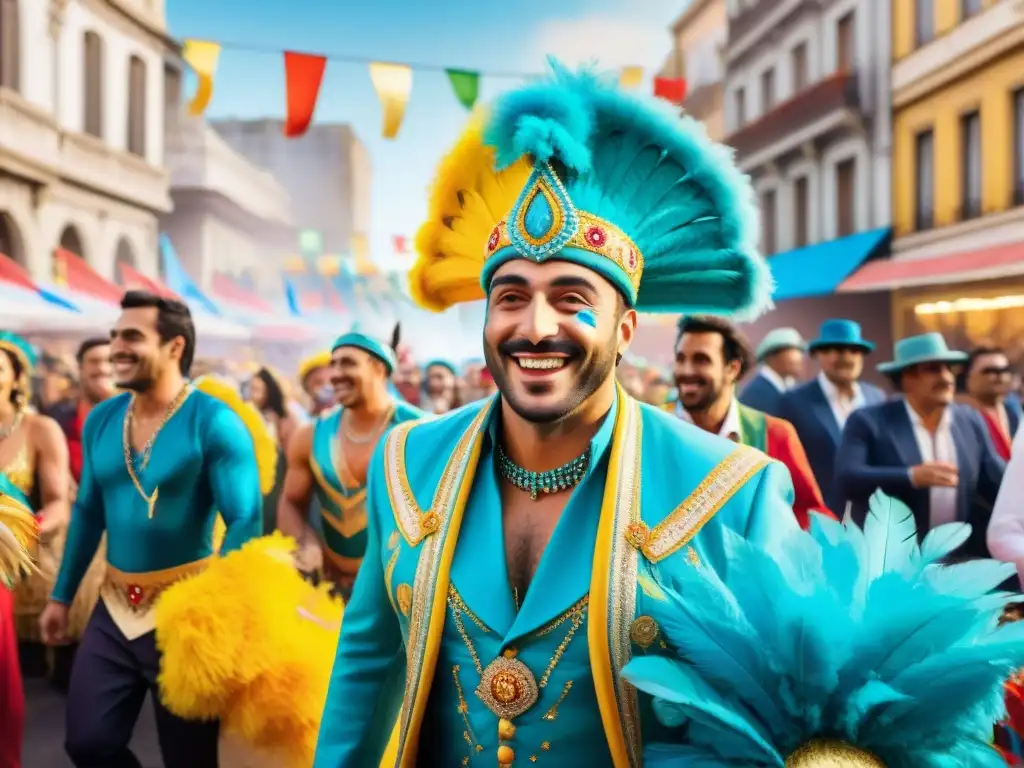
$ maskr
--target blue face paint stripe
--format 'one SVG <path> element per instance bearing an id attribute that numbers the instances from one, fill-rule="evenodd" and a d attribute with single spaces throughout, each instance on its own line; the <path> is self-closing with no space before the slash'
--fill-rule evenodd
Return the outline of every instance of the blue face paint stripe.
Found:
<path id="1" fill-rule="evenodd" d="M 580 310 L 576 315 L 576 318 L 579 322 L 592 328 L 596 328 L 597 320 L 595 315 L 589 308 L 584 310 Z"/>

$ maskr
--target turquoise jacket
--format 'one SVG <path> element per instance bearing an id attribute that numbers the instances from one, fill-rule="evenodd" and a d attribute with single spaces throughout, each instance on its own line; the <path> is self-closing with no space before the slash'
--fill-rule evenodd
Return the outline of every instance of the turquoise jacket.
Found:
<path id="1" fill-rule="evenodd" d="M 137 476 L 147 496 L 160 489 L 151 518 L 147 502 L 136 488 L 127 469 L 122 431 L 131 395 L 124 393 L 99 404 L 90 412 L 83 429 L 83 469 L 64 554 L 53 594 L 53 600 L 70 604 L 105 532 L 107 536 L 107 561 L 124 573 L 141 574 L 163 571 L 203 560 L 213 554 L 213 529 L 218 510 L 227 527 L 221 553 L 230 552 L 261 533 L 262 496 L 252 438 L 241 419 L 225 402 L 194 389 L 156 437 L 147 467 L 141 468 L 138 455 L 133 455 Z"/>
<path id="2" fill-rule="evenodd" d="M 619 392 L 618 401 L 592 443 L 594 462 L 561 516 L 522 606 L 516 607 L 506 574 L 499 493 L 493 465 L 497 397 L 475 403 L 439 418 L 396 427 L 378 449 L 369 472 L 367 554 L 347 608 L 320 733 L 315 768 L 362 768 L 369 766 L 415 768 L 418 753 L 436 756 L 440 765 L 491 765 L 507 762 L 640 768 L 643 738 L 666 740 L 651 714 L 649 700 L 621 683 L 618 672 L 633 655 L 662 652 L 661 634 L 648 606 L 660 597 L 656 578 L 670 578 L 673 570 L 697 567 L 724 568 L 727 557 L 722 531 L 727 527 L 765 543 L 796 532 L 789 472 L 760 452 L 711 435 Z"/>
<path id="3" fill-rule="evenodd" d="M 366 486 L 346 487 L 339 476 L 338 431 L 344 408 L 337 406 L 318 416 L 314 422 L 310 458 L 310 467 L 315 480 L 315 492 L 320 506 L 321 530 L 331 557 L 337 561 L 358 561 L 363 557 L 366 547 L 366 513 L 365 508 Z M 396 401 L 394 413 L 381 438 L 397 424 L 421 418 L 424 413 L 403 401 Z M 352 572 L 358 567 L 358 562 L 351 562 Z"/>

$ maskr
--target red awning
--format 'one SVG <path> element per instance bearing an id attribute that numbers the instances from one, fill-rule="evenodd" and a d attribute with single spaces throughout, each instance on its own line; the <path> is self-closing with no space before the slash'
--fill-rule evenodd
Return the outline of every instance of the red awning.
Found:
<path id="1" fill-rule="evenodd" d="M 0 281 L 6 282 L 32 291 L 37 292 L 38 288 L 26 269 L 13 259 L 0 252 Z"/>
<path id="2" fill-rule="evenodd" d="M 269 302 L 241 286 L 229 276 L 221 273 L 214 273 L 211 283 L 212 293 L 221 299 L 240 308 L 261 313 L 273 314 L 273 308 Z"/>
<path id="3" fill-rule="evenodd" d="M 119 266 L 121 283 L 125 290 L 140 290 L 147 291 L 168 299 L 180 299 L 177 295 L 160 281 L 146 276 L 130 265 L 122 262 Z"/>
<path id="4" fill-rule="evenodd" d="M 124 291 L 121 287 L 104 278 L 90 266 L 85 259 L 70 251 L 62 248 L 57 248 L 54 252 L 54 262 L 55 282 L 75 292 L 85 294 L 102 301 L 117 305 L 121 301 Z"/>
<path id="5" fill-rule="evenodd" d="M 923 259 L 889 259 L 869 262 L 840 285 L 836 292 L 861 292 L 891 290 L 906 287 L 947 284 L 983 280 L 1024 273 L 1024 244 L 1019 242 L 979 250 Z"/>

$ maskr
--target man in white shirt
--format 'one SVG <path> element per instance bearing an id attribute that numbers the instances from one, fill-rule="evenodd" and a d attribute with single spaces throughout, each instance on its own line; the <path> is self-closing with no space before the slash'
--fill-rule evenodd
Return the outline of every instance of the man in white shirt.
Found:
<path id="1" fill-rule="evenodd" d="M 858 408 L 883 402 L 886 398 L 885 392 L 874 386 L 860 381 L 866 357 L 874 351 L 874 344 L 862 336 L 861 326 L 854 321 L 843 319 L 829 319 L 822 324 L 817 338 L 810 343 L 809 351 L 821 368 L 816 378 L 787 392 L 782 396 L 779 415 L 793 424 L 808 453 L 814 474 L 831 509 L 839 511 L 845 508 L 846 500 L 838 491 L 835 482 L 835 457 L 847 419 Z"/>
<path id="2" fill-rule="evenodd" d="M 807 344 L 795 328 L 786 327 L 770 330 L 758 345 L 755 354 L 759 368 L 758 372 L 742 389 L 738 398 L 742 404 L 773 416 L 779 416 L 782 395 L 799 384 L 804 374 Z"/>
<path id="3" fill-rule="evenodd" d="M 985 539 L 990 515 L 1006 466 L 995 451 L 982 420 L 972 408 L 954 403 L 955 372 L 967 358 L 965 354 L 949 350 L 941 334 L 933 333 L 897 341 L 895 360 L 878 366 L 879 371 L 889 376 L 904 398 L 858 409 L 848 418 L 836 459 L 836 483 L 851 505 L 855 520 L 862 521 L 871 495 L 878 489 L 906 504 L 915 515 L 919 536 L 923 536 L 933 527 L 952 521 L 970 522 L 975 530 L 959 555 L 971 557 L 988 557 Z"/>

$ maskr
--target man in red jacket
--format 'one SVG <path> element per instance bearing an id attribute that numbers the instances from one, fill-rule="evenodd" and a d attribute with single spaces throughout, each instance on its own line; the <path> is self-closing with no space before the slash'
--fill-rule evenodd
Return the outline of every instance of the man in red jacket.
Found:
<path id="1" fill-rule="evenodd" d="M 740 404 L 735 395 L 735 386 L 751 366 L 753 354 L 748 341 L 736 326 L 723 318 L 712 316 L 686 316 L 680 320 L 675 353 L 675 381 L 679 394 L 678 400 L 665 408 L 705 430 L 758 449 L 784 464 L 790 471 L 795 493 L 793 512 L 803 529 L 809 526 L 811 510 L 834 516 L 826 507 L 802 445 L 791 423 Z"/>

